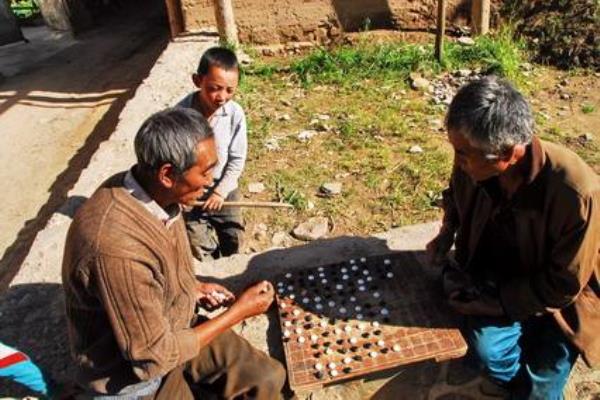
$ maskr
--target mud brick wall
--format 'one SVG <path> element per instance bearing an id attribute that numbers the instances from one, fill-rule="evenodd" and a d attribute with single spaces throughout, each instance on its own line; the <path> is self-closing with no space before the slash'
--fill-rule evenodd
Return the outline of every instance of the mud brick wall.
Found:
<path id="1" fill-rule="evenodd" d="M 392 28 L 406 30 L 418 30 L 434 28 L 437 9 L 437 0 L 260 0 L 232 0 L 240 40 L 245 43 L 264 44 L 273 44 L 294 41 L 315 41 L 324 42 L 339 35 L 341 31 L 351 32 L 364 29 Z M 213 0 L 181 0 L 186 31 L 193 32 L 216 24 L 214 15 Z M 448 0 L 448 25 L 468 25 L 471 5 L 469 0 Z"/>

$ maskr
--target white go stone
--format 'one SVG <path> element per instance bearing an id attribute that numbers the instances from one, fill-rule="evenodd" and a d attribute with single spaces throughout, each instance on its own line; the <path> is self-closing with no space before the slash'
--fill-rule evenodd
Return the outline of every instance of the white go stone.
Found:
<path id="1" fill-rule="evenodd" d="M 360 285 L 362 285 L 366 282 L 362 279 L 358 279 L 357 283 Z"/>
<path id="2" fill-rule="evenodd" d="M 379 347 L 383 347 L 385 346 L 385 342 L 383 340 L 379 340 L 377 343 L 377 344 Z"/>
<path id="3" fill-rule="evenodd" d="M 353 265 L 351 269 L 354 271 L 357 271 L 358 270 L 358 266 L 354 265 Z"/>
<path id="4" fill-rule="evenodd" d="M 349 340 L 350 343 L 352 344 L 356 344 L 358 340 L 357 339 L 356 337 L 351 337 Z"/>
<path id="5" fill-rule="evenodd" d="M 287 304 L 284 302 L 283 301 L 280 305 L 281 308 L 283 309 L 287 308 Z"/>
<path id="6" fill-rule="evenodd" d="M 337 290 L 341 290 L 345 287 L 341 284 L 336 284 L 336 288 Z"/>
<path id="7" fill-rule="evenodd" d="M 380 297 L 380 293 L 378 292 L 374 292 L 373 295 L 373 297 L 378 298 Z"/>
<path id="8" fill-rule="evenodd" d="M 283 294 L 285 292 L 284 288 L 278 288 L 278 290 L 277 290 L 279 294 Z"/>
<path id="9" fill-rule="evenodd" d="M 294 309 L 292 312 L 293 315 L 296 316 L 300 315 L 301 311 L 298 309 Z"/>
<path id="10" fill-rule="evenodd" d="M 332 362 L 328 364 L 328 368 L 333 370 L 334 369 L 338 366 L 333 362 Z"/>
<path id="11" fill-rule="evenodd" d="M 386 308 L 384 308 L 379 312 L 383 315 L 389 315 L 389 310 Z"/>
<path id="12" fill-rule="evenodd" d="M 297 343 L 303 343 L 305 342 L 305 338 L 303 336 L 299 336 L 301 337 L 298 337 L 297 341 L 299 342 Z"/>
<path id="13" fill-rule="evenodd" d="M 352 358 L 348 357 L 346 357 L 343 359 L 343 363 L 346 364 L 350 364 L 352 362 Z"/>
<path id="14" fill-rule="evenodd" d="M 322 310 L 323 308 L 323 306 L 319 303 L 315 305 L 315 308 L 318 310 Z"/>
<path id="15" fill-rule="evenodd" d="M 278 287 L 281 287 L 285 285 L 284 282 L 280 281 L 278 281 L 277 284 Z"/>
<path id="16" fill-rule="evenodd" d="M 285 277 L 289 279 L 290 278 L 292 277 L 292 274 L 288 272 L 288 273 L 285 274 Z"/>
<path id="17" fill-rule="evenodd" d="M 288 296 L 290 300 L 294 300 L 296 298 L 295 294 L 291 293 L 293 294 L 291 294 Z"/>
<path id="18" fill-rule="evenodd" d="M 350 302 L 356 302 L 356 297 L 354 296 L 352 296 L 349 298 Z"/>
<path id="19" fill-rule="evenodd" d="M 325 277 L 325 273 L 324 272 L 320 272 L 319 275 L 319 277 Z"/>
<path id="20" fill-rule="evenodd" d="M 385 265 L 389 265 L 391 264 L 391 260 L 389 259 L 384 259 L 384 263 Z"/>
<path id="21" fill-rule="evenodd" d="M 356 261 L 354 259 L 350 259 L 349 262 L 351 264 L 355 264 Z"/>
<path id="22" fill-rule="evenodd" d="M 317 371 L 319 371 L 323 370 L 324 366 L 323 368 L 323 364 L 319 363 L 316 363 L 314 367 Z"/>
<path id="23" fill-rule="evenodd" d="M 302 301 L 302 303 L 307 304 L 308 304 L 310 300 L 307 298 L 303 298 Z"/>
<path id="24" fill-rule="evenodd" d="M 358 325 L 358 329 L 362 331 L 363 330 L 366 328 L 366 324 L 364 323 L 359 323 Z"/>
<path id="25" fill-rule="evenodd" d="M 367 282 L 370 282 L 374 279 L 370 276 L 369 276 L 366 278 Z"/>
<path id="26" fill-rule="evenodd" d="M 331 355 L 335 352 L 330 348 L 327 348 L 325 352 L 327 355 Z"/>
<path id="27" fill-rule="evenodd" d="M 322 284 L 327 284 L 328 282 L 329 281 L 325 278 L 324 277 L 321 281 Z"/>
<path id="28" fill-rule="evenodd" d="M 314 275 L 310 274 L 312 275 L 308 275 L 308 280 L 312 280 L 310 281 L 314 280 L 315 276 L 314 278 Z"/>
<path id="29" fill-rule="evenodd" d="M 365 262 L 367 261 L 365 257 L 363 257 L 359 260 L 363 263 L 367 263 Z"/>
<path id="30" fill-rule="evenodd" d="M 300 334 L 303 333 L 303 329 L 299 327 L 295 329 L 296 334 Z"/>
<path id="31" fill-rule="evenodd" d="M 318 335 L 314 334 L 311 334 L 310 338 L 312 342 L 317 342 L 318 340 Z"/>
<path id="32" fill-rule="evenodd" d="M 333 308 L 335 306 L 335 302 L 332 300 L 331 299 L 328 303 L 328 306 Z"/>
<path id="33" fill-rule="evenodd" d="M 378 354 L 376 351 L 372 351 L 369 353 L 370 357 L 375 358 L 379 355 Z"/>
<path id="34" fill-rule="evenodd" d="M 323 320 L 321 320 L 319 324 L 321 328 L 323 328 L 327 327 L 327 321 Z"/>
<path id="35" fill-rule="evenodd" d="M 359 313 L 356 315 L 356 319 L 358 320 L 362 320 L 364 318 L 363 314 Z"/>
<path id="36" fill-rule="evenodd" d="M 352 329 L 350 325 L 346 325 L 344 328 L 344 330 L 347 334 L 348 333 L 352 331 Z"/>
<path id="37" fill-rule="evenodd" d="M 362 309 L 363 308 L 359 305 L 357 305 L 356 307 L 355 305 L 355 310 L 356 312 L 360 312 Z"/>
<path id="38" fill-rule="evenodd" d="M 289 327 L 292 325 L 291 321 L 285 321 L 284 324 L 284 326 Z"/>
<path id="39" fill-rule="evenodd" d="M 324 271 L 324 267 L 318 267 L 317 269 L 319 272 Z"/>
<path id="40" fill-rule="evenodd" d="M 289 285 L 287 288 L 288 291 L 293 291 L 293 289 L 294 289 L 292 285 Z"/>
<path id="41" fill-rule="evenodd" d="M 366 287 L 363 285 L 361 285 L 358 287 L 359 291 L 363 292 L 366 291 Z"/>
<path id="42" fill-rule="evenodd" d="M 380 326 L 380 323 L 377 321 L 373 321 L 372 324 L 372 326 L 376 328 Z"/>
<path id="43" fill-rule="evenodd" d="M 393 344 L 392 350 L 395 352 L 399 352 L 401 350 L 401 346 L 399 344 L 395 344 L 394 346 Z"/>
<path id="44" fill-rule="evenodd" d="M 289 338 L 291 335 L 290 331 L 286 330 L 284 330 L 283 335 L 284 337 Z"/>
<path id="45" fill-rule="evenodd" d="M 331 369 L 330 374 L 332 377 L 336 377 L 338 375 L 338 371 L 336 370 L 332 370 Z"/>
<path id="46" fill-rule="evenodd" d="M 321 301 L 321 297 L 320 296 L 316 296 L 314 299 L 315 302 L 318 303 Z"/>
<path id="47" fill-rule="evenodd" d="M 348 280 L 349 278 L 350 277 L 346 274 L 345 273 L 342 277 L 343 280 Z"/>
<path id="48" fill-rule="evenodd" d="M 392 272 L 388 272 L 386 275 L 387 278 L 391 278 L 395 276 L 394 275 Z"/>
<path id="49" fill-rule="evenodd" d="M 367 276 L 368 275 L 371 273 L 367 270 L 363 270 L 363 275 Z"/>
<path id="50" fill-rule="evenodd" d="M 339 336 L 340 335 L 341 335 L 343 331 L 339 328 L 336 327 L 334 331 L 335 334 Z"/>
<path id="51" fill-rule="evenodd" d="M 341 314 L 345 314 L 347 311 L 345 307 L 341 307 L 339 310 L 339 311 Z"/>
<path id="52" fill-rule="evenodd" d="M 344 273 L 348 272 L 348 269 L 344 267 L 342 267 L 341 270 L 342 273 Z"/>

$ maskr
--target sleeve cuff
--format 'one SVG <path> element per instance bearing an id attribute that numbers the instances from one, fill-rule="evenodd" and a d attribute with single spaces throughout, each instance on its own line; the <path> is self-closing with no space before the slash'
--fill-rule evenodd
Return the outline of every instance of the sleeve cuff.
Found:
<path id="1" fill-rule="evenodd" d="M 198 355 L 200 348 L 199 341 L 195 332 L 193 328 L 190 328 L 183 330 L 176 333 L 176 340 L 179 352 L 179 360 L 178 364 L 180 365 L 190 360 Z"/>

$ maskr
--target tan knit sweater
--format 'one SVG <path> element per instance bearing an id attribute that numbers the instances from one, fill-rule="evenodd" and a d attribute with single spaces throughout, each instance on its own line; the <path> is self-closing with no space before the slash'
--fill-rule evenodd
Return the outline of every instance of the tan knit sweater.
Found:
<path id="1" fill-rule="evenodd" d="M 196 280 L 193 272 L 191 254 L 182 218 L 167 228 L 123 188 L 124 172 L 112 177 L 99 188 L 77 213 L 71 225 L 66 242 L 62 273 L 65 292 L 67 317 L 72 350 L 78 367 L 77 382 L 100 393 L 114 393 L 124 386 L 164 375 L 175 367 L 189 360 L 199 353 L 199 343 L 191 327 L 195 303 L 195 290 Z"/>

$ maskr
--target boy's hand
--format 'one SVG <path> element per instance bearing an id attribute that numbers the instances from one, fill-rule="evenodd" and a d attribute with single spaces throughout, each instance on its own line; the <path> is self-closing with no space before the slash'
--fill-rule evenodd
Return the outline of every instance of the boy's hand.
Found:
<path id="1" fill-rule="evenodd" d="M 274 299 L 274 290 L 272 284 L 267 281 L 261 281 L 248 288 L 240 295 L 238 299 L 233 305 L 230 310 L 240 312 L 244 319 L 250 317 L 261 314 L 267 311 Z"/>
<path id="2" fill-rule="evenodd" d="M 226 306 L 235 301 L 235 297 L 231 292 L 221 285 L 214 283 L 210 283 L 198 282 L 196 287 L 197 301 L 201 306 L 210 310 L 222 306 Z"/>
<path id="3" fill-rule="evenodd" d="M 208 211 L 217 211 L 221 210 L 222 207 L 224 202 L 224 198 L 222 196 L 215 192 L 214 191 L 204 203 L 202 209 Z"/>

